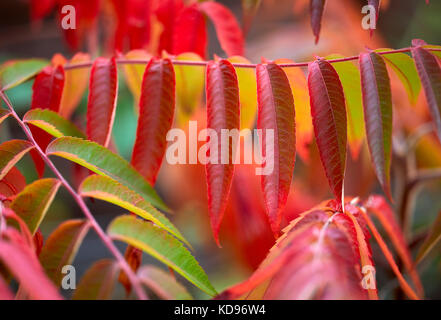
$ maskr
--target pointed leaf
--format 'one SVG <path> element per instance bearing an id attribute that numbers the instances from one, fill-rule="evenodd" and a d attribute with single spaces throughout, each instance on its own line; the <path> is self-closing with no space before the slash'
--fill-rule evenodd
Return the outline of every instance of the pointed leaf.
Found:
<path id="1" fill-rule="evenodd" d="M 0 180 L 4 178 L 9 171 L 27 152 L 33 148 L 33 146 L 30 142 L 23 140 L 10 140 L 5 142 L 0 145 Z"/>
<path id="2" fill-rule="evenodd" d="M 13 60 L 6 62 L 0 66 L 0 89 L 4 91 L 14 87 L 24 82 L 32 77 L 39 72 L 43 68 L 48 65 L 48 61 L 39 59 L 30 59 L 26 60 Z"/>
<path id="3" fill-rule="evenodd" d="M 87 133 L 88 139 L 107 147 L 110 141 L 111 133 L 115 115 L 117 95 L 118 86 L 117 79 L 117 68 L 115 58 L 110 59 L 98 58 L 94 63 L 91 72 L 89 91 L 87 115 Z"/>
<path id="4" fill-rule="evenodd" d="M 343 202 L 343 185 L 345 172 L 346 158 L 347 130 L 347 123 L 344 93 L 338 74 L 329 62 L 319 59 L 309 65 L 308 85 L 310 94 L 311 113 L 312 115 L 315 135 L 320 155 L 321 161 L 324 167 L 326 175 L 332 191 L 337 201 Z"/>
<path id="5" fill-rule="evenodd" d="M 69 121 L 62 117 L 57 113 L 50 110 L 34 109 L 29 111 L 24 115 L 23 120 L 24 122 L 29 123 L 43 130 L 49 134 L 57 138 L 64 136 L 71 136 L 76 137 L 85 138 L 85 135 L 73 124 Z"/>
<path id="6" fill-rule="evenodd" d="M 4 177 L 4 178 L 0 180 L 0 195 L 2 195 L 6 197 L 10 197 L 15 195 L 23 190 L 26 185 L 26 181 L 24 176 L 21 173 L 16 167 L 12 167 L 9 171 Z"/>
<path id="7" fill-rule="evenodd" d="M 63 277 L 62 268 L 66 265 L 71 265 L 81 244 L 89 229 L 90 223 L 84 220 L 67 220 L 59 225 L 51 234 L 47 239 L 40 254 L 40 261 L 46 272 L 49 278 L 53 281 L 55 285 L 60 286 Z"/>
<path id="8" fill-rule="evenodd" d="M 118 240 L 123 241 L 135 247 L 140 249 L 169 266 L 209 295 L 214 295 L 217 293 L 210 283 L 205 273 L 198 263 L 190 253 L 181 243 L 166 232 L 146 221 L 139 220 L 135 217 L 126 215 L 117 218 L 109 225 L 108 232 L 110 236 Z"/>
<path id="9" fill-rule="evenodd" d="M 80 281 L 72 297 L 73 300 L 111 300 L 114 288 L 119 271 L 119 267 L 117 263 L 109 259 L 104 259 L 96 262 L 88 269 Z"/>
<path id="10" fill-rule="evenodd" d="M 226 60 L 221 60 L 218 62 L 210 61 L 207 66 L 206 96 L 207 98 L 207 128 L 217 133 L 218 141 L 210 142 L 210 159 L 206 165 L 207 188 L 208 194 L 208 204 L 212 230 L 216 241 L 219 246 L 219 240 L 218 235 L 220 226 L 229 196 L 234 169 L 233 161 L 236 154 L 237 142 L 233 137 L 231 143 L 228 134 L 224 140 L 222 131 L 227 130 L 230 134 L 231 130 L 236 130 L 239 134 L 240 118 L 239 89 L 235 70 L 231 63 Z M 227 145 L 229 149 L 225 150 L 220 146 Z M 213 151 L 211 148 L 217 148 Z"/>
<path id="11" fill-rule="evenodd" d="M 64 85 L 65 77 L 63 66 L 59 66 L 55 68 L 51 66 L 47 66 L 39 73 L 37 75 L 32 88 L 33 89 L 31 109 L 37 109 L 35 108 L 45 109 L 49 109 L 55 112 L 59 112 L 60 103 Z"/>
<path id="12" fill-rule="evenodd" d="M 310 7 L 311 25 L 313 33 L 315 37 L 315 43 L 317 44 L 319 40 L 321 27 L 322 18 L 326 0 L 310 0 Z"/>
<path id="13" fill-rule="evenodd" d="M 297 152 L 304 161 L 309 160 L 309 149 L 313 139 L 313 128 L 311 114 L 310 101 L 306 78 L 304 72 L 299 68 L 285 68 L 284 70 L 288 78 L 294 99 L 295 103 L 296 129 L 296 146 Z M 294 63 L 294 61 L 287 59 L 279 59 L 274 62 L 278 64 Z"/>
<path id="14" fill-rule="evenodd" d="M 138 194 L 119 183 L 105 176 L 93 175 L 86 178 L 81 185 L 78 192 L 83 196 L 95 198 L 115 204 L 147 220 L 151 221 L 161 228 L 169 232 L 182 241 L 186 243 L 187 242 L 176 227 L 160 212 L 153 207 Z"/>
<path id="15" fill-rule="evenodd" d="M 244 38 L 238 22 L 232 12 L 225 6 L 218 2 L 207 1 L 199 4 L 199 9 L 208 16 L 214 25 L 218 39 L 222 48 L 228 56 L 237 55 L 244 55 Z"/>
<path id="16" fill-rule="evenodd" d="M 176 54 L 191 52 L 195 53 L 204 58 L 206 57 L 207 38 L 206 23 L 204 15 L 199 10 L 196 4 L 189 6 L 182 10 L 176 21 L 176 25 L 175 30 L 173 44 L 173 53 Z"/>
<path id="17" fill-rule="evenodd" d="M 146 68 L 146 64 L 124 64 L 123 67 L 125 78 L 127 85 L 131 92 L 134 97 L 136 108 L 138 110 L 139 101 L 141 93 L 141 87 L 144 73 Z M 129 52 L 125 55 L 125 59 L 130 60 L 150 60 L 152 56 L 144 50 L 137 50 L 133 50 Z"/>
<path id="18" fill-rule="evenodd" d="M 258 65 L 256 70 L 257 82 L 258 110 L 258 117 L 257 128 L 262 130 L 261 142 L 262 148 L 262 155 L 265 160 L 263 165 L 262 180 L 262 187 L 267 214 L 271 225 L 272 231 L 276 237 L 279 233 L 280 225 L 282 217 L 282 211 L 285 206 L 290 189 L 294 169 L 296 149 L 295 118 L 295 110 L 293 97 L 288 78 L 282 69 L 277 65 L 273 63 Z M 274 136 L 273 141 L 270 141 L 271 137 L 271 131 Z M 265 173 L 266 169 L 272 169 L 272 171 Z M 271 153 L 266 154 L 267 150 Z M 270 167 L 272 162 L 273 168 Z"/>
<path id="19" fill-rule="evenodd" d="M 147 266 L 143 266 L 138 272 L 138 276 L 143 284 L 144 284 L 154 292 L 159 298 L 169 300 L 192 300 L 192 297 L 184 286 L 178 282 L 176 280 L 170 273 L 163 270 L 152 265 Z"/>
<path id="20" fill-rule="evenodd" d="M 60 183 L 57 179 L 49 178 L 37 180 L 27 186 L 15 197 L 10 206 L 10 207 L 27 225 L 32 235 L 34 235 L 39 227 L 45 216 L 47 211 L 51 204 L 58 190 Z"/>
<path id="21" fill-rule="evenodd" d="M 238 80 L 239 89 L 240 105 L 240 128 L 245 129 L 247 128 L 252 129 L 255 123 L 257 111 L 257 96 L 256 75 L 254 70 L 250 68 L 235 68 Z M 227 59 L 232 63 L 239 63 L 248 64 L 251 62 L 249 60 L 243 57 L 239 56 L 234 56 Z"/>
<path id="22" fill-rule="evenodd" d="M 416 264 L 420 263 L 424 258 L 435 246 L 441 239 L 441 212 L 436 219 L 430 230 L 428 235 L 423 243 L 419 249 L 418 252 L 416 259 Z"/>
<path id="23" fill-rule="evenodd" d="M 432 118 L 434 122 L 439 139 L 441 140 L 441 69 L 436 57 L 426 49 L 420 46 L 410 48 L 414 59 L 422 85 L 424 89 L 427 102 Z"/>
<path id="24" fill-rule="evenodd" d="M 65 71 L 65 83 L 61 99 L 59 114 L 64 117 L 68 120 L 80 102 L 87 87 L 89 78 L 89 68 L 78 68 Z M 76 53 L 73 57 L 69 62 L 69 64 L 77 64 L 84 63 L 90 61 L 90 57 L 89 54 L 81 53 Z"/>
<path id="25" fill-rule="evenodd" d="M 353 159 L 357 159 L 363 141 L 365 128 L 363 114 L 362 97 L 360 81 L 360 72 L 356 66 L 352 61 L 334 63 L 333 66 L 339 76 L 344 91 L 346 102 L 348 126 L 348 143 Z M 344 58 L 344 56 L 337 54 L 326 56 L 326 59 L 335 59 Z"/>
<path id="26" fill-rule="evenodd" d="M 61 137 L 52 142 L 47 149 L 47 155 L 56 155 L 77 163 L 89 169 L 98 174 L 109 177 L 117 181 L 140 194 L 143 198 L 162 210 L 169 210 L 152 187 L 127 161 L 98 144 L 78 138 L 68 137 Z"/>
<path id="27" fill-rule="evenodd" d="M 133 149 L 132 162 L 133 166 L 140 172 L 151 185 L 154 185 L 166 151 L 167 143 L 166 137 L 169 130 L 172 128 L 175 108 L 175 79 L 173 66 L 171 60 L 167 59 L 160 60 L 152 59 L 146 69 L 143 81 L 140 102 L 140 111 L 135 144 Z"/>
<path id="28" fill-rule="evenodd" d="M 371 157 L 377 177 L 386 195 L 391 199 L 390 188 L 390 172 L 392 145 L 392 103 L 390 83 L 389 77 L 384 60 L 379 54 L 372 52 L 370 53 L 362 53 L 359 59 L 363 99 L 364 112 L 366 128 L 366 134 Z"/>

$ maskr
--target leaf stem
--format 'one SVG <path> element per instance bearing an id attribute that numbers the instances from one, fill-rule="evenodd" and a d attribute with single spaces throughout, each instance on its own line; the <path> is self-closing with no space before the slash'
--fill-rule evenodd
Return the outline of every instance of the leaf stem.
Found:
<path id="1" fill-rule="evenodd" d="M 206 66 L 208 63 L 208 61 L 201 61 L 179 60 L 172 60 L 173 65 L 196 66 Z M 83 68 L 90 68 L 93 64 L 93 60 L 92 61 L 74 64 L 68 64 L 64 66 L 64 70 L 69 70 Z M 146 64 L 151 60 L 147 59 L 135 59 L 131 60 L 120 58 L 116 60 L 117 64 Z M 300 67 L 306 67 L 312 62 L 308 62 L 279 64 L 279 66 L 283 68 Z M 344 57 L 346 58 L 330 59 L 326 61 L 333 63 L 344 62 L 349 61 L 358 60 L 359 56 L 357 54 L 356 56 Z M 410 52 L 411 48 L 407 46 L 407 48 L 385 51 L 376 53 L 383 55 L 399 53 Z M 232 63 L 233 66 L 237 68 L 256 68 L 258 64 Z M 430 51 L 441 51 L 441 49 L 435 48 L 426 48 Z"/>
<path id="2" fill-rule="evenodd" d="M 133 287 L 134 290 L 139 298 L 140 299 L 144 300 L 148 299 L 143 289 L 140 281 L 128 264 L 121 253 L 100 226 L 90 211 L 83 199 L 73 188 L 67 181 L 49 158 L 36 142 L 31 132 L 24 122 L 20 118 L 15 111 L 11 103 L 4 92 L 0 90 L 0 95 L 2 99 L 8 107 L 12 115 L 16 120 L 24 132 L 28 139 L 34 146 L 48 166 L 72 196 L 79 206 L 95 231 L 101 239 L 104 244 L 119 263 L 121 268 L 126 274 Z"/>

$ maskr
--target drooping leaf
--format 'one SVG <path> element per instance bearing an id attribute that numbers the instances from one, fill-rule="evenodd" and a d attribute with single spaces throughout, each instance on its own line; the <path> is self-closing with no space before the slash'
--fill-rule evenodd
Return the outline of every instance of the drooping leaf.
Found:
<path id="1" fill-rule="evenodd" d="M 160 54 L 165 50 L 166 52 L 173 53 L 173 48 L 174 34 L 176 30 L 176 21 L 181 12 L 184 7 L 183 0 L 167 0 L 159 2 L 156 12 L 156 16 L 158 20 L 162 25 L 162 31 L 160 35 L 158 49 L 158 54 Z"/>
<path id="2" fill-rule="evenodd" d="M 45 216 L 47 211 L 51 204 L 57 192 L 60 185 L 60 181 L 52 178 L 43 179 L 37 180 L 27 186 L 15 197 L 10 206 L 10 207 L 27 225 L 32 235 L 34 235 L 39 227 Z"/>
<path id="3" fill-rule="evenodd" d="M 407 93 L 412 104 L 416 104 L 421 89 L 421 85 L 415 65 L 411 57 L 404 53 L 390 53 L 382 55 L 382 56 L 387 65 L 394 71 L 402 83 Z M 378 49 L 374 52 L 378 52 L 389 51 L 393 49 Z"/>
<path id="4" fill-rule="evenodd" d="M 102 58 L 98 58 L 94 63 L 91 72 L 89 91 L 87 114 L 87 135 L 88 139 L 107 147 L 110 141 L 111 133 L 113 125 L 116 107 L 118 85 L 117 80 L 117 68 L 115 58 L 110 59 Z"/>
<path id="5" fill-rule="evenodd" d="M 48 65 L 48 61 L 40 59 L 29 59 L 25 60 L 14 60 L 5 62 L 4 64 L 0 66 L 0 86 L 1 90 L 5 90 L 10 89 L 24 82 L 32 77 L 39 72 L 43 68 Z"/>
<path id="6" fill-rule="evenodd" d="M 69 121 L 59 115 L 59 114 L 47 109 L 34 109 L 29 111 L 24 115 L 23 120 L 25 122 L 33 125 L 43 130 L 49 134 L 57 138 L 64 136 L 71 136 L 76 137 L 85 138 L 85 135 L 73 124 Z"/>
<path id="7" fill-rule="evenodd" d="M 9 171 L 25 154 L 33 148 L 33 146 L 30 142 L 23 140 L 10 140 L 5 142 L 0 145 L 0 180 L 4 178 Z"/>
<path id="8" fill-rule="evenodd" d="M 245 129 L 247 128 L 252 129 L 254 125 L 256 119 L 257 109 L 257 94 L 256 75 L 254 70 L 250 68 L 236 68 L 236 72 L 238 81 L 239 88 L 240 110 L 240 128 Z M 234 56 L 227 59 L 232 63 L 239 63 L 248 64 L 251 62 L 249 60 L 243 57 L 239 56 Z"/>
<path id="9" fill-rule="evenodd" d="M 251 26 L 251 24 L 259 8 L 262 1 L 260 0 L 242 0 L 243 19 L 242 28 L 245 36 L 248 32 Z"/>
<path id="10" fill-rule="evenodd" d="M 10 114 L 11 113 L 7 110 L 1 108 L 0 111 L 0 125 Z"/>
<path id="11" fill-rule="evenodd" d="M 296 129 L 296 151 L 305 162 L 309 159 L 309 149 L 313 139 L 313 129 L 310 106 L 310 101 L 306 78 L 303 72 L 300 68 L 285 68 L 284 70 L 288 78 L 294 99 L 295 103 Z M 279 64 L 292 63 L 294 61 L 287 59 L 279 59 L 274 62 Z"/>
<path id="12" fill-rule="evenodd" d="M 166 151 L 167 143 L 166 137 L 173 124 L 175 105 L 175 78 L 173 66 L 170 59 L 152 59 L 146 69 L 144 76 L 141 90 L 140 109 L 136 138 L 132 156 L 132 164 L 144 177 L 151 185 L 154 185 Z"/>
<path id="13" fill-rule="evenodd" d="M 311 25 L 313 33 L 315 37 L 315 43 L 317 44 L 319 40 L 321 27 L 323 13 L 325 5 L 326 0 L 310 0 L 310 7 Z"/>
<path id="14" fill-rule="evenodd" d="M 86 272 L 80 281 L 73 295 L 73 300 L 107 300 L 111 299 L 114 288 L 119 271 L 119 267 L 117 263 L 109 259 L 103 259 L 94 263 Z"/>
<path id="15" fill-rule="evenodd" d="M 128 162 L 116 154 L 98 144 L 78 138 L 68 137 L 61 137 L 52 142 L 48 147 L 46 151 L 48 155 L 56 155 L 77 163 L 89 169 L 98 174 L 109 177 L 117 181 L 140 194 L 143 198 L 158 208 L 164 210 L 169 210 L 156 193 L 152 187 Z"/>
<path id="16" fill-rule="evenodd" d="M 13 229 L 8 229 L 11 240 L 10 241 L 0 240 L 0 260 L 16 278 L 21 286 L 31 299 L 40 300 L 57 300 L 62 299 L 56 288 L 46 276 L 32 249 L 25 244 L 25 240 L 22 239 L 17 230 Z M 4 236 L 7 232 L 3 232 Z"/>
<path id="17" fill-rule="evenodd" d="M 65 70 L 65 83 L 61 99 L 59 114 L 65 118 L 68 120 L 80 102 L 83 95 L 87 87 L 88 82 L 89 78 L 89 68 L 75 68 L 77 69 Z M 71 65 L 78 64 L 90 61 L 90 57 L 89 54 L 81 53 L 76 53 L 69 62 Z"/>
<path id="18" fill-rule="evenodd" d="M 420 263 L 424 258 L 435 246 L 441 239 L 441 214 L 439 214 L 431 228 L 428 235 L 423 243 L 420 247 L 416 258 L 416 264 Z"/>
<path id="19" fill-rule="evenodd" d="M 3 195 L 5 197 L 10 197 L 15 195 L 23 190 L 26 185 L 26 180 L 24 176 L 22 174 L 16 167 L 12 167 L 4 177 L 0 181 L 0 195 Z"/>
<path id="20" fill-rule="evenodd" d="M 143 284 L 153 291 L 159 298 L 169 300 L 192 300 L 192 297 L 185 287 L 181 284 L 172 276 L 168 273 L 159 268 L 151 265 L 141 267 L 137 274 Z"/>
<path id="21" fill-rule="evenodd" d="M 51 66 L 46 66 L 42 71 L 38 73 L 35 80 L 32 89 L 33 89 L 31 109 L 41 108 L 39 109 L 48 109 L 57 112 L 59 111 L 60 103 L 64 85 L 65 75 L 63 67 L 59 66 L 55 68 Z"/>
<path id="22" fill-rule="evenodd" d="M 108 229 L 108 234 L 112 237 L 118 240 L 123 241 L 135 247 L 140 249 L 169 266 L 184 277 L 209 295 L 214 295 L 217 293 L 210 283 L 205 273 L 198 263 L 186 248 L 177 240 L 164 231 L 148 222 L 139 220 L 136 217 L 127 215 L 116 218 L 110 225 Z"/>
<path id="23" fill-rule="evenodd" d="M 244 38 L 238 22 L 232 12 L 226 7 L 219 2 L 207 1 L 199 4 L 199 8 L 203 13 L 207 15 L 214 25 L 218 39 L 222 48 L 228 56 L 239 55 L 244 55 Z"/>
<path id="24" fill-rule="evenodd" d="M 362 53 L 359 58 L 363 99 L 364 114 L 366 127 L 366 134 L 371 157 L 377 177 L 386 195 L 391 199 L 390 186 L 390 174 L 392 143 L 392 103 L 390 81 L 384 60 L 379 54 L 372 52 L 368 53 Z"/>
<path id="25" fill-rule="evenodd" d="M 60 224 L 51 234 L 47 239 L 40 254 L 40 261 L 48 277 L 53 281 L 55 285 L 60 286 L 63 276 L 62 270 L 65 265 L 71 265 L 81 244 L 89 229 L 90 225 L 88 221 L 77 219 L 79 220 L 68 220 Z"/>
<path id="26" fill-rule="evenodd" d="M 343 184 L 345 172 L 346 158 L 347 130 L 347 123 L 344 93 L 340 80 L 337 73 L 330 63 L 321 59 L 309 64 L 308 84 L 310 96 L 311 111 L 315 135 L 320 155 L 321 161 L 324 167 L 326 175 L 332 191 L 337 200 L 343 202 Z"/>
<path id="27" fill-rule="evenodd" d="M 338 74 L 345 94 L 348 125 L 348 143 L 353 159 L 357 159 L 363 141 L 365 128 L 363 115 L 362 92 L 360 82 L 360 72 L 356 66 L 352 61 L 334 63 L 333 66 Z M 326 59 L 335 59 L 344 58 L 342 55 L 336 54 L 326 56 Z"/>
<path id="28" fill-rule="evenodd" d="M 174 64 L 176 80 L 176 96 L 177 110 L 176 115 L 178 123 L 186 126 L 189 119 L 193 114 L 195 110 L 199 105 L 203 94 L 205 82 L 205 67 L 201 66 L 187 66 Z M 175 60 L 203 61 L 201 57 L 194 53 L 184 53 L 177 56 Z"/>
<path id="29" fill-rule="evenodd" d="M 288 78 L 282 69 L 277 64 L 271 63 L 258 65 L 256 70 L 257 82 L 258 112 L 258 117 L 257 128 L 262 130 L 261 140 L 262 150 L 262 156 L 264 160 L 262 167 L 262 187 L 267 214 L 270 222 L 272 231 L 276 237 L 279 233 L 280 225 L 282 217 L 282 211 L 285 206 L 290 189 L 294 169 L 296 149 L 295 116 L 294 101 Z M 271 132 L 274 136 L 272 141 Z"/>
<path id="30" fill-rule="evenodd" d="M 188 243 L 176 227 L 160 212 L 152 206 L 138 194 L 128 188 L 106 176 L 92 175 L 84 180 L 79 189 L 79 193 L 83 196 L 95 198 L 115 204 L 147 220 L 151 221 L 161 228 L 169 232 L 182 241 Z"/>
<path id="31" fill-rule="evenodd" d="M 426 49 L 422 47 L 415 41 L 412 44 L 416 45 L 411 48 L 411 52 L 424 90 L 427 102 L 439 139 L 441 140 L 441 69 L 436 57 Z"/>
<path id="32" fill-rule="evenodd" d="M 173 43 L 173 53 L 177 54 L 192 52 L 197 54 L 204 59 L 206 56 L 207 38 L 206 23 L 204 15 L 199 10 L 196 3 L 183 9 L 180 13 L 176 21 Z"/>
<path id="33" fill-rule="evenodd" d="M 131 92 L 134 97 L 135 102 L 136 110 L 138 110 L 139 101 L 141 93 L 141 88 L 143 76 L 146 68 L 146 64 L 125 64 L 123 67 L 125 78 L 127 85 Z M 144 50 L 138 50 L 133 50 L 129 52 L 125 55 L 125 59 L 130 60 L 147 60 L 151 59 L 151 55 Z"/>
<path id="34" fill-rule="evenodd" d="M 212 137 L 210 135 L 209 160 L 206 164 L 206 170 L 208 201 L 208 205 L 210 216 L 212 230 L 217 243 L 219 246 L 219 240 L 218 235 L 220 226 L 227 203 L 230 191 L 234 169 L 234 164 L 237 146 L 234 136 L 230 142 L 229 133 L 238 135 L 240 126 L 240 114 L 239 91 L 238 82 L 235 70 L 231 63 L 226 60 L 221 60 L 218 62 L 210 61 L 207 66 L 206 96 L 207 98 L 207 128 L 217 133 L 218 141 L 211 141 Z M 224 137 L 223 130 L 229 130 L 225 138 Z"/>

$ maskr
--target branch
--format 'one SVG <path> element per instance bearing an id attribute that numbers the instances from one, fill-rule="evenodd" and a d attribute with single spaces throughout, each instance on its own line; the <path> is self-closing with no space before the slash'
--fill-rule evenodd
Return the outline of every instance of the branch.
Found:
<path id="1" fill-rule="evenodd" d="M 99 225 L 88 208 L 83 199 L 73 188 L 62 175 L 49 158 L 36 142 L 31 132 L 24 122 L 20 118 L 15 111 L 11 103 L 4 92 L 0 90 L 0 95 L 1 97 L 8 107 L 12 115 L 16 120 L 24 132 L 28 139 L 34 146 L 45 162 L 68 191 L 70 193 L 81 209 L 93 228 L 101 239 L 104 244 L 119 263 L 121 268 L 126 274 L 134 289 L 139 298 L 143 300 L 148 299 L 143 289 L 139 280 L 130 267 L 120 252 L 111 240 Z"/>
<path id="2" fill-rule="evenodd" d="M 208 63 L 208 61 L 201 61 L 179 60 L 172 60 L 173 65 L 199 66 L 206 66 Z M 64 66 L 64 70 L 69 70 L 83 68 L 90 68 L 93 64 L 93 60 L 88 62 L 73 64 L 68 64 Z M 130 60 L 122 58 L 116 60 L 117 64 L 147 64 L 150 60 L 142 59 L 136 60 L 138 59 Z M 299 63 L 293 63 L 279 64 L 279 66 L 283 68 L 300 67 L 306 67 L 312 62 L 303 62 Z M 358 60 L 359 55 L 336 59 L 330 59 L 326 61 L 333 63 L 344 62 L 349 61 Z M 376 53 L 383 55 L 399 53 L 410 52 L 411 48 L 410 47 L 401 49 L 379 52 Z M 256 68 L 258 64 L 231 63 L 235 68 Z M 441 51 L 441 49 L 433 48 L 427 48 L 428 50 L 433 51 Z"/>

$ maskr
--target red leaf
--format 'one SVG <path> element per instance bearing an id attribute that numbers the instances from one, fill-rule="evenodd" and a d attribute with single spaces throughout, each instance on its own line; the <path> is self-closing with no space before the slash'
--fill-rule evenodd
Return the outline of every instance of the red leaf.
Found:
<path id="1" fill-rule="evenodd" d="M 337 200 L 342 204 L 343 202 L 343 185 L 345 172 L 347 139 L 347 123 L 345 105 L 345 100 L 342 86 L 337 73 L 330 63 L 321 59 L 314 62 L 309 65 L 308 85 L 310 94 L 311 113 L 313 120 L 314 130 L 322 164 L 323 164 L 328 181 Z"/>
<path id="2" fill-rule="evenodd" d="M 166 0 L 160 2 L 158 8 L 156 12 L 157 19 L 162 25 L 163 29 L 159 39 L 158 54 L 160 54 L 164 50 L 170 53 L 173 52 L 173 38 L 176 31 L 176 22 L 177 18 L 184 7 L 183 0 Z"/>
<path id="3" fill-rule="evenodd" d="M 21 173 L 16 167 L 12 167 L 6 175 L 0 181 L 0 195 L 4 196 L 5 197 L 10 197 L 15 195 L 22 191 L 26 185 L 26 181 L 24 177 Z"/>
<path id="4" fill-rule="evenodd" d="M 98 58 L 94 63 L 91 71 L 91 75 L 89 87 L 89 91 L 87 115 L 87 133 L 88 139 L 107 147 L 110 141 L 111 133 L 114 120 L 116 106 L 118 85 L 117 80 L 117 68 L 115 58 L 110 59 Z"/>
<path id="5" fill-rule="evenodd" d="M 167 133 L 172 127 L 175 108 L 175 78 L 173 66 L 171 60 L 167 59 L 160 60 L 152 59 L 146 68 L 143 79 L 140 101 L 140 112 L 137 132 L 132 159 L 132 163 L 137 170 L 144 176 L 151 185 L 154 185 L 166 150 L 167 144 L 166 137 Z"/>
<path id="6" fill-rule="evenodd" d="M 217 137 L 217 141 L 210 141 L 214 138 L 210 135 L 209 146 L 209 160 L 206 165 L 207 186 L 208 194 L 208 204 L 210 215 L 211 225 L 216 242 L 219 246 L 219 240 L 218 235 L 220 226 L 227 203 L 230 191 L 234 169 L 234 158 L 237 145 L 235 145 L 235 137 L 223 139 L 222 131 L 226 129 L 232 134 L 231 130 L 237 129 L 237 135 L 240 127 L 240 114 L 239 93 L 237 76 L 234 68 L 230 62 L 226 60 L 221 60 L 217 62 L 212 61 L 208 63 L 207 68 L 206 97 L 207 95 L 207 129 L 216 131 Z M 221 147 L 228 142 L 228 151 Z M 212 150 L 213 144 L 217 150 Z"/>
<path id="7" fill-rule="evenodd" d="M 311 25 L 315 39 L 315 43 L 317 44 L 319 40 L 321 27 L 321 23 L 324 9 L 326 0 L 310 0 L 310 7 Z"/>
<path id="8" fill-rule="evenodd" d="M 411 48 L 412 55 L 414 59 L 416 67 L 424 89 L 426 98 L 432 118 L 435 123 L 437 134 L 441 142 L 441 69 L 436 57 L 427 50 L 420 46 L 424 44 L 416 39 L 412 43 L 414 47 Z"/>
<path id="9" fill-rule="evenodd" d="M 130 245 L 128 245 L 126 249 L 125 255 L 125 259 L 132 270 L 136 273 L 140 266 L 142 261 L 142 252 L 141 250 Z M 129 279 L 126 274 L 122 270 L 119 275 L 118 281 L 123 285 L 126 291 L 126 294 L 129 295 L 131 291 L 131 283 Z"/>
<path id="10" fill-rule="evenodd" d="M 47 16 L 54 9 L 56 2 L 55 0 L 31 0 L 31 18 L 33 21 L 40 20 Z"/>
<path id="11" fill-rule="evenodd" d="M 243 56 L 244 52 L 244 38 L 240 26 L 235 17 L 229 9 L 223 5 L 217 2 L 210 2 L 199 3 L 200 10 L 207 15 L 214 24 L 219 41 L 222 48 L 227 54 L 229 56 L 238 55 Z"/>
<path id="12" fill-rule="evenodd" d="M 151 26 L 151 1 L 141 0 L 128 0 L 127 9 L 128 16 L 126 17 L 128 24 L 128 33 L 130 44 L 130 50 L 144 48 L 148 45 L 150 40 Z"/>
<path id="13" fill-rule="evenodd" d="M 391 199 L 390 186 L 390 174 L 392 143 L 392 102 L 390 81 L 384 60 L 380 55 L 374 52 L 360 54 L 359 61 L 360 68 L 364 111 L 364 116 L 366 128 L 366 134 L 371 157 L 377 177 L 386 195 Z"/>
<path id="14" fill-rule="evenodd" d="M 173 44 L 173 53 L 178 54 L 188 52 L 196 53 L 203 58 L 206 57 L 207 38 L 206 23 L 205 18 L 196 5 L 192 5 L 183 9 L 177 19 L 175 29 Z"/>
<path id="15" fill-rule="evenodd" d="M 272 172 L 263 172 L 262 177 L 262 187 L 266 209 L 273 233 L 277 237 L 279 233 L 280 225 L 282 217 L 282 211 L 286 204 L 288 194 L 290 190 L 295 161 L 296 147 L 294 101 L 288 78 L 284 72 L 276 63 L 259 64 L 256 69 L 257 83 L 258 109 L 258 120 L 257 125 L 258 129 L 262 129 L 262 155 L 265 160 L 263 166 L 271 165 L 269 161 L 273 161 L 273 168 Z M 274 147 L 272 148 L 267 146 L 267 139 L 268 129 L 274 133 Z M 266 154 L 267 149 L 274 154 Z"/>

